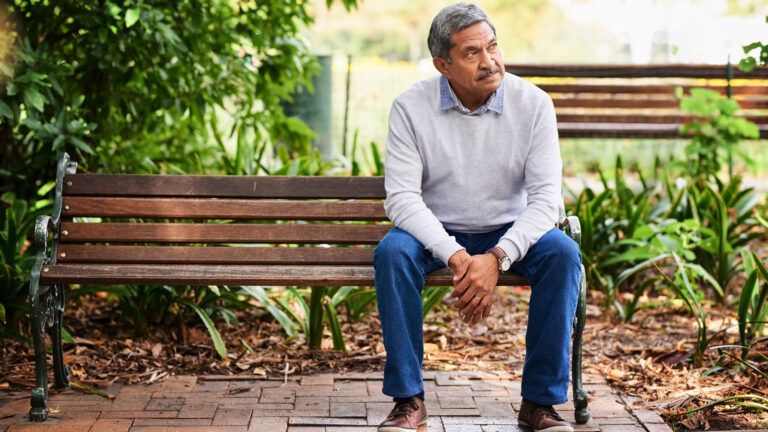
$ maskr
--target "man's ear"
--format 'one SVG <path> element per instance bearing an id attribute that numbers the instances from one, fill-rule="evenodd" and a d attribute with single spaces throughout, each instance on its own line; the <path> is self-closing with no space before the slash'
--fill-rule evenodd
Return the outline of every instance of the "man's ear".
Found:
<path id="1" fill-rule="evenodd" d="M 439 57 L 433 57 L 433 64 L 437 71 L 444 75 L 446 75 L 448 71 L 447 69 L 448 63 L 446 60 Z"/>

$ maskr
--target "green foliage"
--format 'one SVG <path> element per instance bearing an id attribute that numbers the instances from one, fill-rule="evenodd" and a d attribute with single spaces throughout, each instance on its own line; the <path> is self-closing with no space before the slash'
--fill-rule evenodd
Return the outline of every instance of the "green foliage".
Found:
<path id="1" fill-rule="evenodd" d="M 195 311 L 203 322 L 211 337 L 216 351 L 221 358 L 225 359 L 227 355 L 226 347 L 215 325 L 207 311 L 194 303 L 190 302 L 184 302 L 183 304 Z"/>
<path id="2" fill-rule="evenodd" d="M 627 243 L 619 240 L 633 237 L 639 226 L 659 219 L 668 203 L 659 199 L 659 186 L 651 183 L 640 173 L 638 187 L 630 187 L 626 180 L 626 171 L 620 156 L 616 158 L 613 183 L 609 182 L 604 172 L 598 168 L 598 173 L 601 179 L 603 190 L 598 192 L 586 186 L 569 207 L 569 213 L 579 217 L 582 228 L 582 255 L 589 286 L 596 288 L 605 294 L 605 308 L 607 309 L 613 304 L 617 294 L 617 286 L 615 278 L 624 268 L 624 262 L 611 259 L 628 247 Z M 617 311 L 622 311 L 622 307 L 617 307 Z"/>
<path id="3" fill-rule="evenodd" d="M 716 179 L 714 184 L 708 184 L 700 188 L 693 184 L 689 189 L 691 202 L 691 216 L 697 219 L 702 225 L 702 241 L 699 245 L 696 254 L 699 263 L 710 271 L 725 291 L 730 282 L 742 268 L 738 258 L 751 241 L 765 234 L 754 229 L 758 224 L 756 207 L 760 199 L 752 188 L 743 188 L 741 177 L 734 177 L 727 184 Z M 725 300 L 725 293 L 716 297 L 721 302 Z"/>
<path id="4" fill-rule="evenodd" d="M 454 289 L 452 287 L 440 286 L 433 287 L 431 286 L 423 288 L 422 297 L 422 320 L 426 321 L 427 316 L 437 307 L 446 295 Z"/>
<path id="5" fill-rule="evenodd" d="M 19 320 L 28 310 L 29 279 L 32 266 L 35 260 L 35 251 L 31 244 L 27 234 L 33 230 L 37 216 L 51 210 L 51 202 L 43 199 L 31 204 L 25 200 L 17 198 L 13 193 L 8 192 L 1 197 L 0 216 L 0 343 L 7 336 L 23 339 L 17 328 Z M 44 196 L 51 188 L 53 184 L 47 184 L 37 192 L 40 196 Z"/>
<path id="6" fill-rule="evenodd" d="M 743 50 L 745 57 L 740 60 L 739 65 L 740 69 L 746 72 L 750 72 L 759 65 L 768 65 L 768 43 L 757 41 L 744 46 L 743 45 Z M 768 16 L 765 17 L 766 23 L 768 23 Z"/>
<path id="7" fill-rule="evenodd" d="M 313 134 L 305 124 L 284 114 L 281 104 L 290 100 L 299 86 L 311 87 L 311 77 L 320 69 L 300 35 L 312 21 L 306 2 L 270 0 L 255 3 L 247 1 L 215 2 L 202 9 L 196 2 L 130 2 L 70 2 L 13 1 L 0 4 L 0 29 L 0 191 L 12 189 L 21 202 L 30 199 L 43 180 L 49 180 L 58 152 L 69 151 L 85 171 L 226 174 L 327 174 L 338 165 L 324 161 L 310 145 Z M 244 307 L 243 295 L 213 287 L 88 287 L 72 291 L 76 295 L 96 291 L 109 291 L 140 332 L 147 332 L 151 320 L 177 326 L 196 316 L 207 326 L 219 355 L 223 351 L 212 318 L 222 317 L 228 322 L 235 320 L 231 308 Z M 26 287 L 30 252 L 26 245 L 36 213 L 30 213 L 29 224 L 21 223 L 19 210 L 8 217 L 3 213 L 4 239 L 17 253 L 3 253 L 5 279 L 0 316 L 10 323 L 26 308 Z M 348 10 L 356 5 L 355 0 L 341 1 Z"/>
<path id="8" fill-rule="evenodd" d="M 721 406 L 730 406 L 746 408 L 760 412 L 768 411 L 768 398 L 761 395 L 753 394 L 742 394 L 719 399 L 685 411 L 681 413 L 672 415 L 673 420 L 681 419 L 684 416 L 688 416 L 698 411 L 713 409 L 714 407 Z"/>
<path id="9" fill-rule="evenodd" d="M 691 141 L 685 148 L 687 160 L 684 166 L 688 174 L 698 181 L 713 179 L 721 170 L 723 163 L 723 159 L 732 155 L 735 147 L 741 139 L 759 139 L 759 129 L 755 124 L 735 114 L 740 108 L 737 101 L 727 98 L 710 89 L 693 88 L 689 97 L 680 95 L 680 110 L 696 117 L 682 126 L 680 131 L 683 136 L 690 136 Z"/>
<path id="10" fill-rule="evenodd" d="M 337 309 L 355 289 L 351 287 L 318 287 L 303 289 L 295 287 L 290 287 L 286 290 L 279 290 L 268 296 L 262 287 L 251 287 L 247 289 L 258 291 L 257 298 L 261 304 L 281 325 L 288 336 L 292 337 L 297 335 L 297 327 L 306 336 L 308 344 L 311 348 L 320 348 L 324 329 L 327 324 L 333 339 L 334 349 L 342 351 L 346 349 L 344 338 L 338 316 Z"/>
<path id="11" fill-rule="evenodd" d="M 187 338 L 187 323 L 192 321 L 192 317 L 197 316 L 208 330 L 217 352 L 222 359 L 226 358 L 227 352 L 220 334 L 215 324 L 215 318 L 220 318 L 229 326 L 238 324 L 234 310 L 249 308 L 246 296 L 250 294 L 227 286 L 183 286 L 179 287 L 171 286 L 105 286 L 89 285 L 68 291 L 68 295 L 75 298 L 95 292 L 106 292 L 117 303 L 124 316 L 130 320 L 133 327 L 137 333 L 144 336 L 148 334 L 153 324 L 161 324 L 168 328 L 178 328 L 178 334 L 185 342 Z"/>
<path id="12" fill-rule="evenodd" d="M 756 335 L 762 334 L 768 313 L 768 309 L 765 304 L 768 297 L 768 271 L 766 267 L 755 253 L 748 254 L 745 250 L 743 257 L 747 278 L 739 295 L 738 310 L 738 318 L 740 342 L 742 347 L 742 359 L 746 361 Z"/>
<path id="13" fill-rule="evenodd" d="M 249 292 L 257 292 L 253 296 L 280 324 L 289 337 L 297 336 L 297 328 L 305 335 L 309 346 L 318 349 L 321 345 L 323 333 L 327 325 L 332 337 L 334 349 L 344 351 L 346 347 L 344 335 L 339 318 L 339 308 L 345 309 L 350 323 L 359 321 L 375 310 L 375 290 L 370 287 L 345 287 L 317 287 L 301 289 L 297 287 L 290 287 L 286 290 L 279 289 L 268 294 L 263 287 L 243 287 Z M 425 287 L 422 297 L 423 319 L 434 309 L 450 289 L 449 287 Z"/>
<path id="14" fill-rule="evenodd" d="M 609 260 L 609 264 L 639 262 L 621 273 L 616 280 L 617 286 L 637 276 L 643 280 L 636 285 L 633 299 L 624 306 L 623 315 L 626 320 L 631 319 L 640 296 L 650 287 L 657 289 L 667 288 L 674 292 L 678 298 L 682 299 L 696 320 L 699 329 L 696 358 L 700 360 L 709 343 L 706 316 L 701 303 L 704 298 L 699 282 L 708 282 L 714 291 L 722 295 L 722 289 L 714 278 L 700 265 L 695 263 L 696 257 L 693 251 L 701 240 L 699 223 L 691 219 L 683 221 L 669 219 L 656 224 L 639 227 L 632 239 L 620 241 L 634 246 Z"/>
<path id="15" fill-rule="evenodd" d="M 709 182 L 696 183 L 679 178 L 672 182 L 669 170 L 662 170 L 659 162 L 649 177 L 640 171 L 630 187 L 621 159 L 617 159 L 613 182 L 609 182 L 603 170 L 598 170 L 604 189 L 598 192 L 586 187 L 568 206 L 569 213 L 579 216 L 582 226 L 582 252 L 589 286 L 604 293 L 606 312 L 612 307 L 624 320 L 629 321 L 648 293 L 666 288 L 683 301 L 686 295 L 695 307 L 695 299 L 709 293 L 718 301 L 725 302 L 731 283 L 743 267 L 740 255 L 753 240 L 765 235 L 766 227 L 761 224 L 758 204 L 763 199 L 750 188 L 744 188 L 738 176 L 725 183 L 716 178 Z M 689 296 L 682 274 L 674 269 L 687 271 L 686 278 L 701 295 Z M 632 293 L 626 301 L 621 293 Z M 681 264 L 676 263 L 675 256 L 679 257 Z M 667 283 L 666 277 L 672 278 L 672 283 Z"/>
<path id="16" fill-rule="evenodd" d="M 312 22 L 307 3 L 281 0 L 216 2 L 201 8 L 196 2 L 88 1 L 42 2 L 16 1 L 4 3 L 0 14 L 9 18 L 0 22 L 0 32 L 8 49 L 0 59 L 0 159 L 4 162 L 0 175 L 0 189 L 13 189 L 21 198 L 30 198 L 41 179 L 47 179 L 58 152 L 70 151 L 86 170 L 114 172 L 177 172 L 255 173 L 259 165 L 256 156 L 285 145 L 290 154 L 303 150 L 313 135 L 304 124 L 285 115 L 280 103 L 289 100 L 299 86 L 311 87 L 311 78 L 319 67 L 299 34 Z M 232 144 L 238 146 L 234 162 L 228 159 Z M 353 8 L 355 0 L 343 0 L 344 7 Z"/>

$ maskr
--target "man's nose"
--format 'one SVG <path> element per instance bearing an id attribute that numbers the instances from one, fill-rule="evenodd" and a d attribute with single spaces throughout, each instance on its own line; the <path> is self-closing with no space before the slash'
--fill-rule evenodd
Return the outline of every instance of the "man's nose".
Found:
<path id="1" fill-rule="evenodd" d="M 484 69 L 489 69 L 493 67 L 494 61 L 490 53 L 486 50 L 482 50 L 480 54 L 480 62 L 479 66 Z"/>

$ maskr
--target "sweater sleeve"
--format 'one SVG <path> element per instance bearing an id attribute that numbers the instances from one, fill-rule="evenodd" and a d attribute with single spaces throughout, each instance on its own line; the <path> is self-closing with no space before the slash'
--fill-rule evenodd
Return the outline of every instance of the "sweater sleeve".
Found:
<path id="1" fill-rule="evenodd" d="M 426 205 L 422 197 L 422 184 L 423 166 L 421 156 L 418 150 L 413 125 L 401 103 L 396 99 L 390 111 L 387 144 L 387 153 L 385 159 L 385 179 L 386 199 L 384 205 L 386 213 L 395 226 L 413 235 L 434 256 L 447 264 L 450 256 L 463 248 L 454 237 L 449 235 L 434 214 Z"/>
<path id="2" fill-rule="evenodd" d="M 526 207 L 508 231 L 503 235 L 498 244 L 513 262 L 522 259 L 528 251 L 541 237 L 555 226 L 562 208 L 562 168 L 555 112 L 552 100 L 547 96 L 539 107 L 534 121 L 531 147 L 525 161 L 524 184 L 527 194 Z"/>

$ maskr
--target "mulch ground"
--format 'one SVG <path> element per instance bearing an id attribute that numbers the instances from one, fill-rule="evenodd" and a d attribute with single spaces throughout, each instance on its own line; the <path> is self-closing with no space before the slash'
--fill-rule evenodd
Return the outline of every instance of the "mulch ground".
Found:
<path id="1" fill-rule="evenodd" d="M 299 374 L 382 371 L 385 356 L 376 313 L 357 323 L 347 323 L 341 313 L 347 348 L 347 353 L 333 352 L 330 333 L 324 339 L 322 349 L 308 350 L 304 337 L 287 338 L 279 325 L 269 315 L 257 308 L 238 312 L 239 326 L 228 328 L 220 324 L 230 357 L 222 361 L 214 351 L 205 328 L 197 320 L 187 328 L 186 341 L 165 326 L 156 324 L 149 335 L 137 336 L 116 305 L 95 295 L 69 302 L 64 325 L 77 342 L 66 346 L 65 359 L 76 381 L 90 387 L 103 388 L 113 383 L 158 382 L 170 375 L 240 374 L 281 377 Z M 715 349 L 709 350 L 699 366 L 693 367 L 690 359 L 696 338 L 696 323 L 679 304 L 663 297 L 654 299 L 663 306 L 640 310 L 631 324 L 624 324 L 602 315 L 600 297 L 595 294 L 590 300 L 585 338 L 585 370 L 605 376 L 636 408 L 655 409 L 671 424 L 684 429 L 755 429 L 768 427 L 768 416 L 744 407 L 723 405 L 699 411 L 689 416 L 676 415 L 686 410 L 735 394 L 768 395 L 768 384 L 756 372 L 739 368 Z M 492 316 L 485 322 L 472 327 L 464 324 L 453 309 L 445 308 L 429 315 L 425 327 L 425 370 L 505 371 L 520 375 L 525 348 L 524 333 L 527 316 L 528 291 L 501 287 Z M 0 349 L 0 389 L 23 389 L 32 387 L 34 380 L 33 348 L 15 341 L 7 341 Z M 711 346 L 733 343 L 739 339 L 734 313 L 709 305 L 710 334 L 718 334 Z M 718 363 L 727 367 L 712 370 Z"/>

